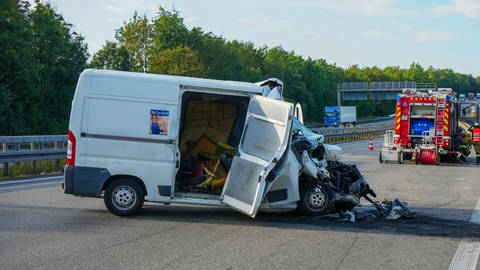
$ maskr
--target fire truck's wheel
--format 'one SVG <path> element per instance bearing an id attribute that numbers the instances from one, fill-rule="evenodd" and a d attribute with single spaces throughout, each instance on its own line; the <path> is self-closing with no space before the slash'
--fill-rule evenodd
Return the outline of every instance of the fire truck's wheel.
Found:
<path id="1" fill-rule="evenodd" d="M 332 189 L 326 184 L 322 182 L 308 181 L 301 187 L 300 192 L 300 199 L 297 204 L 297 209 L 302 215 L 309 216 L 316 216 L 326 214 L 331 212 L 333 206 L 334 200 L 334 193 Z"/>
<path id="2" fill-rule="evenodd" d="M 118 179 L 110 184 L 107 188 L 104 195 L 104 201 L 107 208 L 114 214 L 120 216 L 127 216 L 136 214 L 140 210 L 143 205 L 144 201 L 144 193 L 142 189 L 137 182 L 130 179 Z"/>
<path id="3" fill-rule="evenodd" d="M 382 163 L 384 162 L 381 151 L 379 154 L 379 162 Z"/>
<path id="4" fill-rule="evenodd" d="M 401 164 L 404 162 L 404 157 L 403 152 L 399 152 L 398 155 L 398 163 Z"/>

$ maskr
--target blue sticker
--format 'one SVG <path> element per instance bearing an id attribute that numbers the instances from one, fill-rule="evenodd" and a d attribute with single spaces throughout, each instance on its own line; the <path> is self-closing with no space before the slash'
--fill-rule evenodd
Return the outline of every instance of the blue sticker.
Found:
<path id="1" fill-rule="evenodd" d="M 151 115 L 164 116 L 169 116 L 169 111 L 167 110 L 161 110 L 155 109 L 151 109 L 150 112 Z"/>

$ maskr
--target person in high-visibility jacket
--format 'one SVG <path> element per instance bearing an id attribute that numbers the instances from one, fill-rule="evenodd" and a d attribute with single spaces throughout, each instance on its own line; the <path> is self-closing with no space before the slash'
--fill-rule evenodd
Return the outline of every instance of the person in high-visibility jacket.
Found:
<path id="1" fill-rule="evenodd" d="M 461 163 L 465 163 L 467 158 L 470 154 L 468 141 L 466 139 L 466 131 L 463 129 L 457 129 L 457 131 L 454 138 L 454 145 L 455 149 L 460 155 L 461 156 L 457 157 L 457 161 Z"/>
<path id="2" fill-rule="evenodd" d="M 471 129 L 472 135 L 472 144 L 474 148 L 476 155 L 476 162 L 479 163 L 480 163 L 480 129 L 479 124 L 480 123 L 476 122 Z"/>

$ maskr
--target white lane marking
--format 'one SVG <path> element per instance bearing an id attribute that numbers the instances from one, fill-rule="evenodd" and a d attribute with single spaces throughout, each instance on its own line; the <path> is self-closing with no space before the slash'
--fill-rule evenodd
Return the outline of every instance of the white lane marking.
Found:
<path id="1" fill-rule="evenodd" d="M 57 181 L 53 182 L 48 182 L 44 183 L 44 182 L 35 183 L 27 185 L 22 185 L 8 186 L 4 187 L 0 186 L 0 193 L 4 192 L 15 191 L 24 191 L 21 189 L 30 188 L 35 188 L 40 187 L 40 188 L 44 187 L 46 188 L 51 186 L 49 185 L 56 186 L 54 185 L 58 185 L 62 182 L 60 181 Z"/>
<path id="2" fill-rule="evenodd" d="M 480 242 L 468 242 L 464 240 L 460 244 L 448 270 L 476 270 L 477 261 L 480 253 Z"/>
<path id="3" fill-rule="evenodd" d="M 33 182 L 39 182 L 44 181 L 51 180 L 59 178 L 63 178 L 63 174 L 62 176 L 55 176 L 49 177 L 39 178 L 24 180 L 16 180 L 2 181 L 0 182 L 0 186 L 10 184 L 17 184 Z"/>
<path id="4" fill-rule="evenodd" d="M 476 206 L 471 216 L 470 221 L 471 222 L 476 224 L 480 224 L 480 198 L 477 202 Z"/>
<path id="5" fill-rule="evenodd" d="M 458 247 L 453 259 L 450 265 L 449 270 L 475 270 L 477 265 L 478 260 L 480 253 L 480 242 L 470 242 L 466 240 L 462 240 Z M 473 212 L 469 221 L 476 224 L 480 224 L 480 199 L 479 199 Z"/>

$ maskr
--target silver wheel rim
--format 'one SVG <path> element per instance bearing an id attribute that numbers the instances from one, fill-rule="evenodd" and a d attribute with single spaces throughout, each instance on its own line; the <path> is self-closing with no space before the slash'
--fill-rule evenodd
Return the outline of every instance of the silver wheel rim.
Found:
<path id="1" fill-rule="evenodd" d="M 309 191 L 306 195 L 306 200 L 307 206 L 311 209 L 316 211 L 321 210 L 326 206 L 327 198 L 326 199 L 326 194 L 324 192 L 320 187 L 316 186 L 316 187 Z"/>
<path id="2" fill-rule="evenodd" d="M 137 198 L 135 191 L 129 186 L 123 185 L 115 188 L 116 189 L 112 192 L 112 196 L 111 200 L 114 206 L 119 209 L 125 211 L 130 209 L 135 205 Z"/>

